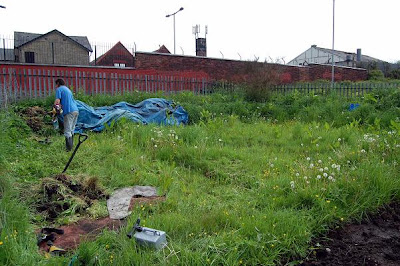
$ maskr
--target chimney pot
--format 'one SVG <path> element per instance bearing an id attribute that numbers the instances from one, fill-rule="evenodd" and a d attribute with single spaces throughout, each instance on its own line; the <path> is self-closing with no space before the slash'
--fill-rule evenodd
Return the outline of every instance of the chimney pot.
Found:
<path id="1" fill-rule="evenodd" d="M 358 48 L 357 51 L 357 62 L 361 62 L 362 60 L 362 55 L 361 48 Z"/>

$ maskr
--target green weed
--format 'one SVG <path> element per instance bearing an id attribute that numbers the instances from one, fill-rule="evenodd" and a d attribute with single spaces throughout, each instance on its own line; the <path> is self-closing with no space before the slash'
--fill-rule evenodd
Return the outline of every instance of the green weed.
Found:
<path id="1" fill-rule="evenodd" d="M 326 232 L 329 228 L 353 220 L 360 220 L 367 212 L 375 210 L 381 205 L 399 197 L 400 184 L 396 177 L 399 170 L 400 149 L 399 128 L 395 100 L 386 112 L 380 104 L 387 96 L 380 95 L 375 102 L 369 98 L 353 111 L 348 110 L 349 101 L 330 94 L 326 97 L 307 95 L 271 96 L 267 102 L 249 102 L 238 96 L 220 94 L 200 96 L 185 93 L 169 96 L 190 112 L 191 124 L 187 126 L 136 125 L 123 120 L 113 124 L 101 133 L 89 133 L 89 138 L 80 148 L 66 173 L 80 181 L 80 176 L 96 178 L 88 182 L 103 187 L 109 194 L 118 188 L 136 185 L 149 185 L 157 187 L 159 195 L 165 195 L 165 202 L 137 205 L 127 219 L 127 226 L 118 232 L 104 230 L 94 241 L 82 243 L 78 249 L 65 257 L 45 259 L 38 254 L 33 229 L 47 223 L 40 218 L 33 205 L 32 187 L 44 180 L 61 172 L 70 155 L 63 151 L 63 136 L 50 135 L 51 142 L 44 145 L 34 140 L 32 133 L 15 113 L 0 113 L 3 138 L 1 138 L 0 171 L 0 262 L 5 265 L 20 264 L 41 264 L 64 265 L 74 258 L 78 265 L 240 265 L 271 265 L 307 254 L 311 239 Z M 125 236 L 139 216 L 144 226 L 167 231 L 168 246 L 159 252 L 142 248 Z M 152 95 L 136 93 L 132 95 L 111 97 L 77 95 L 93 105 L 109 105 L 121 100 L 136 102 Z M 71 207 L 61 215 L 59 222 L 73 222 L 83 205 L 81 201 L 67 197 Z M 105 199 L 100 199 L 87 209 L 87 217 L 101 217 L 107 215 Z M 382 119 L 382 113 L 390 113 Z"/>

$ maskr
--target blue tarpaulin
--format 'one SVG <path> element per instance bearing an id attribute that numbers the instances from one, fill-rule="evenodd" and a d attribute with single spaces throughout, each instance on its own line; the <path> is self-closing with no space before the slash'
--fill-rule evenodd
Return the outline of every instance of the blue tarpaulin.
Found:
<path id="1" fill-rule="evenodd" d="M 106 124 L 110 125 L 112 121 L 117 121 L 122 118 L 125 118 L 133 122 L 144 124 L 155 123 L 161 125 L 173 125 L 188 124 L 188 114 L 181 106 L 177 105 L 171 101 L 160 98 L 151 98 L 134 105 L 126 102 L 120 102 L 111 106 L 98 107 L 94 108 L 80 101 L 76 100 L 79 111 L 79 114 L 77 124 L 75 130 L 76 133 L 88 130 L 99 132 L 103 130 L 105 125 Z"/>
<path id="2" fill-rule="evenodd" d="M 351 103 L 349 107 L 349 111 L 352 111 L 356 109 L 361 105 L 357 103 Z"/>

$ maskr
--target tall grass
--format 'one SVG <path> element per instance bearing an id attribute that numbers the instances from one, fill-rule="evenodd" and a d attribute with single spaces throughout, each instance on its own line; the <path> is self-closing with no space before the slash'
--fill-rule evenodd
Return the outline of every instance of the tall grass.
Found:
<path id="1" fill-rule="evenodd" d="M 0 261 L 6 264 L 25 261 L 29 264 L 64 264 L 77 255 L 76 265 L 204 265 L 271 265 L 307 254 L 311 238 L 326 232 L 329 227 L 342 225 L 351 220 L 359 220 L 368 212 L 375 210 L 381 205 L 399 197 L 400 183 L 396 177 L 399 170 L 400 144 L 399 131 L 392 130 L 396 127 L 396 105 L 389 107 L 393 111 L 388 124 L 376 119 L 369 121 L 370 114 L 361 109 L 349 112 L 346 100 L 329 96 L 325 98 L 308 95 L 279 96 L 266 103 L 248 102 L 237 96 L 218 94 L 206 96 L 196 96 L 184 93 L 170 97 L 187 109 L 192 120 L 190 125 L 168 127 L 136 125 L 123 120 L 101 133 L 89 133 L 89 139 L 82 145 L 68 171 L 71 176 L 84 175 L 97 177 L 100 183 L 110 193 L 118 188 L 135 185 L 150 185 L 158 188 L 158 194 L 167 196 L 165 202 L 139 205 L 128 218 L 127 227 L 118 232 L 105 231 L 94 241 L 84 243 L 74 252 L 65 257 L 45 259 L 38 255 L 32 227 L 48 225 L 42 220 L 29 218 L 35 210 L 17 203 L 21 201 L 29 203 L 29 186 L 34 186 L 43 178 L 60 172 L 69 156 L 63 149 L 63 136 L 53 135 L 50 144 L 44 145 L 37 142 L 28 133 L 16 138 L 11 126 L 4 128 L 9 148 L 3 155 L 2 165 L 8 170 L 2 172 L 7 179 L 0 203 L 2 234 L 1 232 Z M 142 225 L 166 231 L 168 235 L 168 246 L 160 251 L 141 248 L 125 236 L 138 217 L 142 218 Z M 125 98 L 102 98 L 87 98 L 95 105 L 108 105 L 120 100 L 135 102 L 143 96 L 129 96 Z M 370 113 L 383 113 L 378 104 L 364 99 L 360 107 L 369 106 Z M 20 118 L 8 115 L 2 117 L 17 128 L 23 127 Z M 14 243 L 4 241 L 15 229 L 19 232 Z M 18 240 L 21 230 L 26 231 L 25 238 Z"/>

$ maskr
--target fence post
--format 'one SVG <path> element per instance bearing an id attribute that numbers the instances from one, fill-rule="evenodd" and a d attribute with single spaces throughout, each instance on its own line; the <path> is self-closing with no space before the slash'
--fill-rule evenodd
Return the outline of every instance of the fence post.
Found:
<path id="1" fill-rule="evenodd" d="M 31 73 L 31 69 L 28 69 L 28 79 L 29 95 L 30 100 L 32 97 L 32 80 Z"/>
<path id="2" fill-rule="evenodd" d="M 4 98 L 5 98 L 4 94 L 5 84 L 5 77 L 4 79 L 5 72 L 5 68 L 3 68 L 2 74 L 0 71 L 0 108 L 4 107 L 3 106 L 3 102 L 5 102 Z"/>
<path id="3" fill-rule="evenodd" d="M 5 62 L 6 60 L 6 51 L 5 42 L 5 38 L 3 38 L 3 58 Z"/>
<path id="4" fill-rule="evenodd" d="M 95 92 L 97 96 L 98 92 L 98 73 L 96 72 L 94 77 L 95 79 L 95 83 L 94 81 L 95 85 Z"/>
<path id="5" fill-rule="evenodd" d="M 41 98 L 42 96 L 42 91 L 41 80 L 42 76 L 41 78 L 41 72 L 39 68 L 37 75 L 38 73 L 38 97 Z"/>

